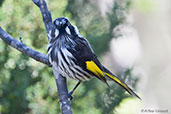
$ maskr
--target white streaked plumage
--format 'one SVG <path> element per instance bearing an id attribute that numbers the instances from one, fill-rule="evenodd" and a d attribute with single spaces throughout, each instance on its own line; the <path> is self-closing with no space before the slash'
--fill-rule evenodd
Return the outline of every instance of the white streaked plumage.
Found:
<path id="1" fill-rule="evenodd" d="M 65 30 L 70 36 L 71 34 L 70 29 L 67 27 L 66 26 Z"/>
<path id="2" fill-rule="evenodd" d="M 79 31 L 77 27 L 78 26 L 73 25 L 75 33 L 80 37 L 84 37 L 79 33 Z"/>
<path id="3" fill-rule="evenodd" d="M 59 50 L 57 53 L 58 61 L 58 65 L 57 66 L 60 71 L 61 69 L 61 72 L 65 70 L 63 69 L 65 69 L 62 65 L 64 61 L 60 52 Z"/>
<path id="4" fill-rule="evenodd" d="M 72 65 L 71 62 L 71 60 L 67 57 L 74 58 L 72 54 L 65 48 L 63 48 L 62 51 L 67 61 L 70 65 Z"/>
<path id="5" fill-rule="evenodd" d="M 53 38 L 51 36 L 51 31 L 52 33 L 51 29 L 48 34 L 47 34 L 49 39 Z"/>
<path id="6" fill-rule="evenodd" d="M 59 73 L 65 77 L 70 77 L 72 79 L 80 81 L 81 80 L 88 80 L 90 76 L 90 74 L 89 74 L 82 69 L 82 68 L 75 64 L 75 62 L 71 59 L 69 58 L 73 58 L 72 54 L 65 48 L 61 48 L 60 51 L 58 49 L 54 49 L 54 52 L 57 53 L 58 63 L 54 62 L 53 60 L 53 63 L 50 56 L 49 59 L 49 60 Z M 52 53 L 52 49 L 49 49 L 48 54 L 51 54 Z M 63 53 L 63 56 L 60 54 Z M 89 76 L 87 77 L 85 76 Z"/>
<path id="7" fill-rule="evenodd" d="M 48 52 L 48 56 L 49 56 L 52 50 L 52 48 L 50 48 Z M 49 58 L 49 62 L 52 63 L 52 58 L 51 57 L 47 57 Z"/>
<path id="8" fill-rule="evenodd" d="M 57 29 L 55 29 L 55 36 L 56 38 L 59 34 L 59 30 Z"/>

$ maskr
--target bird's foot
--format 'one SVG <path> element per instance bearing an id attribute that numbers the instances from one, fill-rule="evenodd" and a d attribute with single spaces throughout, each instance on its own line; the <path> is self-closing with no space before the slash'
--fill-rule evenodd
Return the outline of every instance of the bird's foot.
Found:
<path id="1" fill-rule="evenodd" d="M 72 91 L 68 93 L 68 97 L 70 101 L 75 97 L 72 96 L 73 92 L 74 91 Z"/>

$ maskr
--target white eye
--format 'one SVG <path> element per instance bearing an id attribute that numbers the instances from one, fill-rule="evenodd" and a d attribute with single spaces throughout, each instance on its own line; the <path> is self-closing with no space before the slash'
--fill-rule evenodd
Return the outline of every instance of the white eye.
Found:
<path id="1" fill-rule="evenodd" d="M 64 18 L 62 21 L 63 26 L 65 23 L 66 25 L 66 20 Z"/>
<path id="2" fill-rule="evenodd" d="M 57 25 L 59 25 L 59 21 L 56 20 L 55 23 Z"/>

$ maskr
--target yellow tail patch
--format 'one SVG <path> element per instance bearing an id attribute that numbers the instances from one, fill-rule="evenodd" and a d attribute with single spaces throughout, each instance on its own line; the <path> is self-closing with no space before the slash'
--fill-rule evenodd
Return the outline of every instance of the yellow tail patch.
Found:
<path id="1" fill-rule="evenodd" d="M 125 84 L 122 82 L 116 77 L 112 75 L 110 75 L 110 74 L 105 72 L 105 74 L 119 84 L 124 88 L 128 91 L 127 92 L 131 94 L 131 95 L 136 97 L 140 99 L 141 101 L 141 98 L 131 89 Z"/>
<path id="2" fill-rule="evenodd" d="M 89 71 L 93 72 L 96 75 L 97 75 L 100 79 L 102 79 L 102 77 L 105 77 L 105 75 L 104 72 L 95 63 L 94 61 L 91 60 L 91 61 L 86 61 L 86 67 Z M 101 76 L 103 76 L 101 77 Z"/>
<path id="3" fill-rule="evenodd" d="M 128 90 L 129 90 L 129 87 L 125 84 L 119 80 L 119 79 L 114 76 L 109 74 L 110 73 L 105 73 L 106 75 L 115 81 L 122 86 Z"/>

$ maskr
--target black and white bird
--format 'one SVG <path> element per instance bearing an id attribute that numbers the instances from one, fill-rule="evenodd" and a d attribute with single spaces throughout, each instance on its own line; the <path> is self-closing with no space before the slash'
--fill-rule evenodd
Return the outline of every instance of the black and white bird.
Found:
<path id="1" fill-rule="evenodd" d="M 122 81 L 101 64 L 91 47 L 88 41 L 81 35 L 80 34 L 76 26 L 74 26 L 70 23 L 68 19 L 64 17 L 61 17 L 54 20 L 53 24 L 55 25 L 55 29 L 49 33 L 49 37 L 52 36 L 50 39 L 48 47 L 48 57 L 50 62 L 53 66 L 53 67 L 58 73 L 67 78 L 73 79 L 77 81 L 78 81 L 78 83 L 75 88 L 71 91 L 70 95 L 72 94 L 81 82 L 89 79 L 93 77 L 97 78 L 103 82 L 108 85 L 107 80 L 112 80 L 118 84 L 122 87 L 130 94 L 140 99 L 140 97 L 130 88 Z"/>

